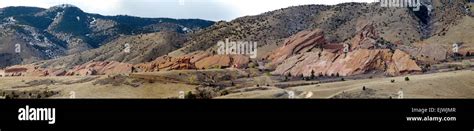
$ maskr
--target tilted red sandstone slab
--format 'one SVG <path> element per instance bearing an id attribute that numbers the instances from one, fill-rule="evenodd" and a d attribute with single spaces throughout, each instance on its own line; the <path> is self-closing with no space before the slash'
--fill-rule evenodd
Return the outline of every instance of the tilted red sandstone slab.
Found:
<path id="1" fill-rule="evenodd" d="M 387 69 L 387 72 L 388 74 L 393 76 L 405 74 L 415 72 L 421 72 L 422 70 L 416 63 L 415 61 L 411 59 L 410 55 L 400 50 L 396 50 L 391 59 L 392 59 L 392 63 L 390 63 Z"/>
<path id="2" fill-rule="evenodd" d="M 329 52 L 323 51 L 319 57 L 319 52 L 311 52 L 305 53 L 301 55 L 296 55 L 283 62 L 284 63 L 277 67 L 273 74 L 287 74 L 309 76 L 314 75 L 337 76 L 335 75 L 343 76 L 347 76 L 351 75 L 362 74 L 372 70 L 384 70 L 385 59 L 389 58 L 390 54 L 389 50 L 375 50 L 361 49 L 345 54 L 337 54 Z"/>
<path id="3" fill-rule="evenodd" d="M 223 68 L 227 68 L 231 67 L 238 68 L 246 68 L 251 59 L 247 56 L 243 55 L 213 55 L 206 52 L 200 51 L 197 52 L 177 57 L 163 56 L 158 58 L 151 62 L 138 64 L 133 67 L 136 67 L 138 72 L 149 72 L 153 71 L 172 70 L 200 69 Z"/>
<path id="4" fill-rule="evenodd" d="M 270 65 L 277 65 L 281 64 L 284 60 L 296 54 L 299 54 L 304 53 L 318 46 L 319 45 L 323 46 L 326 42 L 323 31 L 319 29 L 315 29 L 317 30 L 309 31 L 302 31 L 296 34 L 285 40 L 283 46 L 270 53 L 269 54 L 267 58 L 267 59 L 271 61 Z"/>
<path id="5" fill-rule="evenodd" d="M 397 49 L 393 55 L 388 49 L 376 49 L 372 50 L 366 49 L 360 49 L 355 51 L 344 54 L 337 54 L 325 51 L 321 52 L 321 56 L 319 58 L 319 52 L 309 52 L 291 57 L 286 60 L 273 71 L 272 74 L 279 75 L 286 75 L 290 74 L 294 76 L 301 76 L 299 75 L 308 76 L 314 75 L 316 76 L 320 75 L 329 76 L 346 76 L 362 74 L 372 71 L 386 71 L 390 75 L 398 75 L 406 73 L 417 72 L 421 71 L 414 60 L 411 60 L 409 55 Z"/>
<path id="6" fill-rule="evenodd" d="M 238 68 L 243 68 L 247 67 L 248 62 L 249 64 L 250 59 L 248 56 L 240 55 L 215 55 L 208 57 L 204 58 L 201 60 L 196 62 L 195 64 L 198 69 L 202 69 L 221 68 L 227 68 L 231 67 Z"/>
<path id="7" fill-rule="evenodd" d="M 98 75 L 117 74 L 124 74 L 131 73 L 132 71 L 132 64 L 123 63 L 114 61 L 110 61 L 105 62 L 89 62 L 82 65 L 77 66 L 67 72 L 65 75 L 69 76 L 78 75 L 82 76 L 91 75 Z"/>

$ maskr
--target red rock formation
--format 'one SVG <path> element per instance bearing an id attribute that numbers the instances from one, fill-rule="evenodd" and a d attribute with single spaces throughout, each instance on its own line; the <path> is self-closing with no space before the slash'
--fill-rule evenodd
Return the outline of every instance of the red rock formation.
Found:
<path id="1" fill-rule="evenodd" d="M 398 75 L 406 73 L 417 72 L 422 70 L 416 65 L 415 61 L 410 59 L 409 55 L 399 50 L 395 51 L 395 54 L 390 53 L 390 50 L 386 49 L 378 49 L 374 50 L 364 49 L 360 49 L 346 54 L 337 54 L 325 51 L 321 52 L 321 57 L 318 57 L 320 52 L 310 52 L 293 56 L 287 59 L 271 73 L 275 75 L 284 75 L 291 74 L 295 76 L 303 75 L 304 76 L 311 76 L 311 72 L 316 76 L 320 74 L 327 76 L 346 76 L 362 74 L 374 71 L 386 71 L 390 75 Z"/>
<path id="2" fill-rule="evenodd" d="M 77 66 L 74 68 L 66 72 L 65 75 L 70 76 L 78 75 L 82 76 L 91 75 L 98 75 L 117 74 L 124 74 L 131 73 L 132 69 L 132 65 L 130 64 L 122 63 L 114 61 L 110 62 L 89 62 L 82 65 Z"/>
<path id="3" fill-rule="evenodd" d="M 138 64 L 133 67 L 137 68 L 137 72 L 149 72 L 165 70 L 180 70 L 191 69 L 195 69 L 195 68 L 194 64 L 191 63 L 192 59 L 190 56 L 177 57 L 175 58 L 167 56 L 164 56 L 160 57 L 151 62 Z"/>
<path id="4" fill-rule="evenodd" d="M 227 68 L 231 67 L 236 68 L 243 68 L 247 67 L 248 62 L 249 64 L 250 59 L 248 56 L 240 55 L 216 55 L 208 57 L 196 62 L 195 64 L 198 69 L 202 69 L 221 68 Z"/>
<path id="5" fill-rule="evenodd" d="M 323 31 L 319 29 L 315 29 L 317 30 L 309 31 L 303 31 L 296 34 L 285 40 L 283 46 L 270 53 L 266 59 L 270 60 L 272 65 L 276 65 L 280 64 L 286 59 L 294 55 L 304 53 L 318 46 L 318 45 L 322 46 L 327 43 L 326 42 Z"/>
<path id="6" fill-rule="evenodd" d="M 326 51 L 334 53 L 340 52 L 338 53 L 343 53 L 344 45 L 340 43 L 331 43 L 329 44 L 323 45 L 323 49 Z"/>
<path id="7" fill-rule="evenodd" d="M 273 74 L 288 74 L 297 75 L 310 76 L 312 72 L 316 75 L 337 76 L 345 76 L 361 74 L 368 72 L 372 70 L 384 70 L 385 63 L 384 59 L 390 58 L 390 54 L 389 50 L 375 50 L 361 49 L 345 54 L 337 54 L 325 51 L 321 52 L 321 57 L 319 57 L 319 52 L 310 52 L 295 56 L 290 58 L 281 65 L 277 67 Z"/>
<path id="8" fill-rule="evenodd" d="M 250 58 L 248 56 L 240 55 L 233 55 L 232 58 L 232 68 L 238 68 L 240 69 L 248 67 L 249 61 L 250 63 Z"/>
<path id="9" fill-rule="evenodd" d="M 212 55 L 211 53 L 199 51 L 194 53 L 192 53 L 185 56 L 191 57 L 191 61 L 189 62 L 194 63 L 195 63 L 203 59 Z"/>
<path id="10" fill-rule="evenodd" d="M 374 31 L 374 27 L 369 23 L 358 24 L 357 28 L 358 32 L 356 36 L 350 40 L 350 52 L 344 54 L 341 50 L 343 44 L 331 44 L 331 46 L 325 45 L 323 34 L 303 32 L 299 33 L 295 36 L 291 37 L 286 40 L 285 45 L 278 49 L 268 57 L 272 64 L 276 64 L 278 65 L 272 74 L 277 75 L 286 75 L 290 74 L 294 76 L 309 76 L 313 75 L 338 76 L 346 76 L 362 74 L 374 71 L 387 71 L 386 73 L 390 75 L 398 75 L 408 73 L 422 71 L 415 62 L 416 61 L 410 59 L 410 56 L 402 51 L 396 49 L 395 54 L 391 53 L 390 49 L 375 49 L 376 41 L 378 37 Z M 314 47 L 319 44 L 321 44 L 324 50 L 322 51 L 317 51 L 307 52 L 307 50 Z"/>
<path id="11" fill-rule="evenodd" d="M 64 69 L 61 69 L 57 70 L 52 70 L 50 74 L 49 72 L 49 76 L 62 76 L 66 75 L 67 71 L 63 70 Z"/>
<path id="12" fill-rule="evenodd" d="M 30 65 L 17 65 L 6 68 L 5 73 L 9 76 L 48 76 L 48 71 L 45 69 L 40 68 L 34 65 L 28 64 Z"/>
<path id="13" fill-rule="evenodd" d="M 201 60 L 196 62 L 196 66 L 198 69 L 202 69 L 219 68 L 223 68 L 230 67 L 231 65 L 231 57 L 227 55 L 215 55 L 213 56 L 207 57 Z"/>
<path id="14" fill-rule="evenodd" d="M 418 66 L 414 60 L 411 60 L 410 55 L 400 50 L 396 50 L 391 59 L 392 61 L 392 63 L 390 63 L 387 69 L 387 73 L 390 75 L 394 76 L 404 74 L 415 72 L 420 72 L 422 69 L 419 67 Z"/>
<path id="15" fill-rule="evenodd" d="M 160 71 L 167 70 L 177 70 L 198 69 L 224 68 L 234 67 L 237 68 L 245 68 L 251 59 L 247 56 L 241 55 L 211 55 L 210 53 L 202 52 L 196 52 L 184 56 L 176 57 L 162 56 L 151 62 L 134 65 L 140 72 Z"/>
<path id="16" fill-rule="evenodd" d="M 350 44 L 351 49 L 349 50 L 364 49 L 373 49 L 375 44 L 376 44 L 376 38 L 378 38 L 377 34 L 375 33 L 375 29 L 373 25 L 371 23 L 367 23 L 360 22 L 357 26 L 357 31 L 356 36 L 352 38 L 352 40 Z"/>
<path id="17" fill-rule="evenodd" d="M 26 74 L 28 70 L 28 68 L 23 67 L 19 67 L 18 66 L 14 67 L 10 67 L 6 68 L 5 72 L 7 75 L 8 76 L 21 76 Z"/>

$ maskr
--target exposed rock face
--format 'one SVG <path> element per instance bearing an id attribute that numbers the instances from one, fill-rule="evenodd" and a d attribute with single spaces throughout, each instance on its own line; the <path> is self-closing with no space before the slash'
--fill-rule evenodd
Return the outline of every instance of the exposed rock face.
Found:
<path id="1" fill-rule="evenodd" d="M 5 70 L 6 75 L 11 76 L 77 76 L 98 75 L 121 74 L 126 74 L 134 72 L 153 72 L 158 71 L 177 70 L 200 69 L 225 68 L 246 68 L 251 59 L 247 56 L 241 55 L 211 55 L 210 53 L 200 52 L 194 53 L 179 57 L 175 57 L 163 56 L 158 58 L 151 62 L 146 63 L 142 63 L 134 65 L 133 64 L 123 63 L 114 61 L 110 61 L 102 62 L 104 61 L 96 62 L 92 61 L 75 67 L 69 70 L 59 69 L 44 69 L 34 65 L 19 65 L 10 67 Z"/>
<path id="2" fill-rule="evenodd" d="M 49 72 L 49 76 L 62 76 L 66 75 L 67 72 L 65 70 L 61 69 L 53 71 L 50 73 Z"/>
<path id="3" fill-rule="evenodd" d="M 368 73 L 369 71 L 378 70 L 382 70 L 382 72 L 385 68 L 385 61 L 389 59 L 390 57 L 390 52 L 388 49 L 376 50 L 360 49 L 349 53 L 345 56 L 346 55 L 340 55 L 332 64 L 330 69 L 328 69 L 328 74 L 326 75 L 335 75 L 338 73 L 342 76 L 346 76 L 359 74 Z"/>
<path id="4" fill-rule="evenodd" d="M 232 58 L 232 67 L 234 68 L 238 68 L 240 69 L 248 67 L 248 65 L 250 62 L 250 58 L 248 56 L 240 55 L 233 55 Z"/>
<path id="5" fill-rule="evenodd" d="M 218 69 L 225 67 L 230 67 L 231 65 L 231 57 L 226 55 L 215 55 L 213 56 L 207 57 L 197 62 L 196 63 L 196 67 L 199 69 L 220 68 Z"/>
<path id="6" fill-rule="evenodd" d="M 239 55 L 213 55 L 209 53 L 205 52 L 196 52 L 190 54 L 178 57 L 174 57 L 166 56 L 160 57 L 153 61 L 148 63 L 144 63 L 135 65 L 138 70 L 136 71 L 151 72 L 153 71 L 172 70 L 200 69 L 223 68 L 235 67 L 236 68 L 246 68 L 250 60 L 249 56 Z"/>
<path id="7" fill-rule="evenodd" d="M 346 54 L 337 54 L 325 51 L 321 52 L 321 57 L 318 57 L 319 52 L 309 52 L 302 54 L 293 56 L 284 61 L 283 64 L 279 65 L 272 74 L 277 75 L 286 75 L 290 74 L 294 76 L 311 76 L 312 74 L 316 76 L 320 75 L 327 76 L 347 76 L 368 73 L 372 71 L 378 71 L 385 72 L 389 75 L 398 75 L 406 73 L 417 72 L 421 71 L 421 68 L 417 66 L 414 60 L 411 60 L 409 55 L 397 49 L 393 55 L 388 49 L 378 49 L 374 50 L 366 49 L 360 49 Z"/>
<path id="8" fill-rule="evenodd" d="M 215 55 L 213 56 L 207 57 L 195 63 L 197 68 L 200 69 L 222 68 L 227 68 L 231 67 L 238 68 L 245 68 L 249 62 L 249 57 L 241 55 Z"/>
<path id="9" fill-rule="evenodd" d="M 164 56 L 166 57 L 161 57 L 157 59 L 153 62 L 151 63 L 155 65 L 152 69 L 156 70 L 154 71 L 165 70 L 176 70 L 191 69 L 195 69 L 195 67 L 191 62 L 191 58 L 187 56 L 183 57 L 171 58 L 173 57 Z"/>
<path id="10" fill-rule="evenodd" d="M 113 61 L 111 62 L 89 62 L 85 64 L 77 66 L 71 70 L 67 71 L 67 73 L 65 75 L 69 76 L 78 75 L 84 76 L 89 75 L 97 75 L 116 74 L 122 74 L 131 73 L 132 71 L 132 65 L 130 64 L 122 63 Z"/>
<path id="11" fill-rule="evenodd" d="M 195 52 L 193 53 L 178 57 L 174 57 L 166 56 L 159 57 L 153 61 L 146 63 L 141 63 L 134 66 L 138 69 L 137 72 L 148 72 L 168 70 L 180 70 L 193 69 L 197 69 L 194 63 L 195 63 L 207 57 L 211 56 L 211 54 L 206 52 Z"/>
<path id="12" fill-rule="evenodd" d="M 377 39 L 378 37 L 374 31 L 374 27 L 369 23 L 363 23 L 357 26 L 358 34 L 346 43 L 350 43 L 350 52 L 345 53 L 341 51 L 341 44 L 331 44 L 331 46 L 327 46 L 324 41 L 324 37 L 320 31 L 317 31 L 312 33 L 302 32 L 295 36 L 287 39 L 284 46 L 280 48 L 268 57 L 272 64 L 279 64 L 271 74 L 278 75 L 309 76 L 313 75 L 317 76 L 321 75 L 326 76 L 347 76 L 368 73 L 374 71 L 385 72 L 389 75 L 397 75 L 414 72 L 421 71 L 415 61 L 411 59 L 409 55 L 402 51 L 397 50 L 393 54 L 390 49 L 377 49 Z M 321 43 L 323 50 L 321 51 L 308 51 L 317 46 Z"/>
<path id="13" fill-rule="evenodd" d="M 188 55 L 188 56 L 191 55 L 190 58 L 191 56 L 191 61 L 189 62 L 194 63 L 195 63 L 199 61 L 212 55 L 213 54 L 211 54 L 207 52 L 202 52 L 202 51 L 200 52 L 196 52 Z"/>
<path id="14" fill-rule="evenodd" d="M 27 67 L 19 66 L 11 66 L 13 67 L 9 67 L 5 69 L 5 74 L 8 76 L 21 76 L 26 74 L 28 70 L 28 68 Z"/>
<path id="15" fill-rule="evenodd" d="M 410 55 L 400 50 L 396 50 L 391 59 L 392 59 L 392 63 L 390 63 L 387 69 L 387 73 L 391 75 L 399 75 L 413 72 L 417 72 L 421 71 L 421 69 L 416 63 L 414 60 L 411 60 Z"/>
<path id="16" fill-rule="evenodd" d="M 367 23 L 359 22 L 357 26 L 357 31 L 356 36 L 352 38 L 352 41 L 350 46 L 351 48 L 351 50 L 362 49 L 369 49 L 374 48 L 374 47 L 376 44 L 376 39 L 378 36 L 376 35 L 374 26 L 370 23 Z"/>
<path id="17" fill-rule="evenodd" d="M 270 64 L 274 64 L 276 65 L 280 64 L 286 59 L 296 54 L 299 54 L 310 51 L 312 49 L 318 46 L 318 45 L 322 46 L 327 43 L 326 42 L 323 31 L 319 29 L 315 29 L 317 30 L 309 31 L 303 31 L 296 34 L 285 40 L 284 45 L 276 50 L 270 53 L 267 58 L 273 63 Z"/>
<path id="18" fill-rule="evenodd" d="M 14 65 L 16 66 L 12 66 L 5 69 L 5 72 L 7 76 L 47 76 L 48 74 L 48 70 L 39 68 L 39 67 L 32 65 Z"/>
<path id="19" fill-rule="evenodd" d="M 348 53 L 347 55 L 343 54 L 337 54 L 325 51 L 321 52 L 321 57 L 318 57 L 320 52 L 311 52 L 305 53 L 301 55 L 296 55 L 291 57 L 287 60 L 275 70 L 272 74 L 287 74 L 309 76 L 313 75 L 338 76 L 347 76 L 351 75 L 362 74 L 372 70 L 385 70 L 385 63 L 384 59 L 390 58 L 389 50 L 375 50 L 361 49 Z"/>

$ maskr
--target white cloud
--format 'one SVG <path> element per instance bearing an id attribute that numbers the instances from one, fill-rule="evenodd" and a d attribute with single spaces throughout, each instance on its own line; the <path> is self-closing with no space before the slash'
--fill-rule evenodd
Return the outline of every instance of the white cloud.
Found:
<path id="1" fill-rule="evenodd" d="M 291 6 L 310 4 L 327 4 L 332 5 L 345 2 L 373 2 L 377 0 L 0 0 L 0 7 L 13 6 L 32 6 L 46 8 L 56 5 L 63 4 L 72 4 L 77 6 L 87 12 L 92 13 L 97 13 L 105 15 L 116 15 L 123 14 L 146 17 L 159 17 L 182 18 L 197 18 L 213 20 L 228 20 L 247 15 L 256 15 L 265 12 Z"/>

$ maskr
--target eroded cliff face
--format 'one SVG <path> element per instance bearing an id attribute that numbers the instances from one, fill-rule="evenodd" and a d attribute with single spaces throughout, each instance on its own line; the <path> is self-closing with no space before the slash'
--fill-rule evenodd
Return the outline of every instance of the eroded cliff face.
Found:
<path id="1" fill-rule="evenodd" d="M 213 55 L 207 52 L 200 51 L 196 52 L 182 56 L 176 57 L 165 56 L 157 58 L 157 59 L 151 62 L 138 64 L 135 66 L 139 72 L 143 71 L 144 72 L 148 72 L 166 70 L 178 70 L 197 69 L 201 69 L 199 70 L 205 69 L 228 68 L 246 68 L 251 59 L 247 56 L 243 55 Z"/>
<path id="2" fill-rule="evenodd" d="M 267 59 L 271 61 L 270 65 L 271 64 L 277 65 L 280 64 L 288 58 L 292 57 L 294 55 L 299 54 L 310 51 L 316 47 L 326 44 L 326 40 L 325 40 L 323 31 L 319 29 L 315 29 L 317 30 L 309 31 L 303 31 L 296 34 L 290 37 L 285 40 L 283 46 L 272 52 L 268 55 Z"/>
<path id="3" fill-rule="evenodd" d="M 348 76 L 368 73 L 372 71 L 381 71 L 386 72 L 387 75 L 398 75 L 415 72 L 420 72 L 421 68 L 417 65 L 415 61 L 411 59 L 410 55 L 402 51 L 397 49 L 394 51 L 387 48 L 381 48 L 377 46 L 378 42 L 377 41 L 378 37 L 374 31 L 374 27 L 370 24 L 365 24 L 358 28 L 359 30 L 356 36 L 350 40 L 345 42 L 344 43 L 348 43 L 348 53 L 342 52 L 343 48 L 331 49 L 324 49 L 332 44 L 327 44 L 324 39 L 324 35 L 321 30 L 305 31 L 299 33 L 287 39 L 282 47 L 269 54 L 268 59 L 270 60 L 270 64 L 275 64 L 276 67 L 272 74 L 277 75 L 286 75 L 290 74 L 296 76 L 304 75 L 305 76 L 317 75 L 330 76 Z"/>

